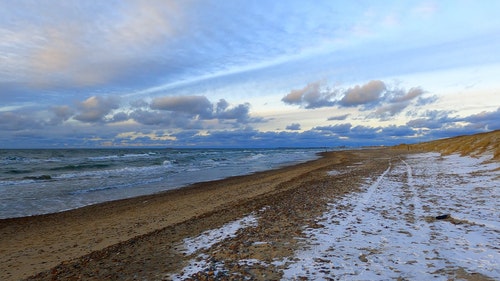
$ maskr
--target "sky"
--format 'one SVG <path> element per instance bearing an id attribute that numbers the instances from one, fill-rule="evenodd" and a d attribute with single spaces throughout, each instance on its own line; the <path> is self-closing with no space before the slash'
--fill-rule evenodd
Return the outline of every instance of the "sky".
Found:
<path id="1" fill-rule="evenodd" d="M 500 129 L 500 1 L 445 1 L 354 1 L 180 0 L 176 1 L 136 0 L 74 0 L 62 1 L 50 0 L 16 1 L 0 0 L 0 148 L 131 147 L 319 147 L 382 145 L 418 142 Z"/>

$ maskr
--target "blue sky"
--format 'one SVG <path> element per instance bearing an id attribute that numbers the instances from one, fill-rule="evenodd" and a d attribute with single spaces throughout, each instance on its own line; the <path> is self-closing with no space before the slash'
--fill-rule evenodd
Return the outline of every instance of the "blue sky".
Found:
<path id="1" fill-rule="evenodd" d="M 238 1 L 138 1 L 43 0 L 42 1 L 0 1 L 0 148 L 146 146 L 177 147 L 245 147 L 371 145 L 409 143 L 500 129 L 500 16 L 500 1 Z"/>

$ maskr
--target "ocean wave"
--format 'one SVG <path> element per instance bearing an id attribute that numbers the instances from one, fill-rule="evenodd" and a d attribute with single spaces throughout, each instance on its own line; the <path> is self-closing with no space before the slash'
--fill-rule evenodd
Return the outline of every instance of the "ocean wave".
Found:
<path id="1" fill-rule="evenodd" d="M 0 180 L 0 186 L 11 186 L 22 185 L 31 184 L 36 182 L 36 180 L 32 179 L 8 179 L 6 180 Z"/>
<path id="2" fill-rule="evenodd" d="M 116 189 L 119 187 L 115 186 L 107 186 L 105 187 L 99 187 L 84 189 L 73 191 L 68 194 L 72 195 L 76 195 L 89 193 L 102 191 L 107 190 Z"/>
<path id="3" fill-rule="evenodd" d="M 245 159 L 250 160 L 256 160 L 260 159 L 264 157 L 266 157 L 266 155 L 261 153 L 257 153 L 259 154 L 254 154 L 250 156 L 249 156 Z"/>
<path id="4" fill-rule="evenodd" d="M 168 160 L 164 160 L 162 163 L 162 166 L 168 168 L 170 168 L 174 166 L 174 163 L 172 161 Z"/>
<path id="5" fill-rule="evenodd" d="M 52 178 L 59 179 L 86 178 L 91 178 L 114 177 L 124 177 L 133 178 L 138 175 L 159 174 L 163 174 L 166 170 L 164 169 L 169 167 L 168 166 L 160 165 L 151 165 L 153 166 L 133 167 L 124 167 L 112 169 L 104 169 L 89 171 L 77 171 L 73 173 L 66 173 L 55 176 Z"/>
<path id="6" fill-rule="evenodd" d="M 23 170 L 11 169 L 13 170 L 9 170 L 4 173 L 9 174 L 22 174 L 31 173 L 34 171 L 32 170 Z"/>
<path id="7" fill-rule="evenodd" d="M 158 153 L 154 152 L 149 152 L 147 153 L 132 153 L 118 154 L 101 156 L 89 157 L 85 158 L 92 161 L 103 161 L 116 159 L 129 158 L 143 158 L 158 155 Z"/>
<path id="8" fill-rule="evenodd" d="M 27 176 L 22 179 L 35 180 L 52 180 L 52 176 L 48 175 L 42 175 L 38 176 Z"/>
<path id="9" fill-rule="evenodd" d="M 170 188 L 184 186 L 191 183 L 245 174 L 317 158 L 315 150 L 249 149 L 222 149 L 207 150 L 197 149 L 143 150 L 128 149 L 112 150 L 76 150 L 37 150 L 7 151 L 0 158 L 0 163 L 9 162 L 0 169 L 0 197 L 6 198 L 17 197 L 18 199 L 5 201 L 5 208 L 12 206 L 22 209 L 26 214 L 38 213 L 39 210 L 31 209 L 25 204 L 27 197 L 19 194 L 32 194 L 43 210 L 43 204 L 51 205 L 53 198 L 60 198 L 61 206 L 53 206 L 53 211 L 74 208 L 82 202 L 90 204 L 160 191 Z"/>
<path id="10" fill-rule="evenodd" d="M 56 167 L 49 169 L 52 171 L 67 171 L 76 170 L 95 169 L 106 168 L 112 166 L 111 164 L 71 164 L 63 166 L 57 167 Z"/>
<path id="11" fill-rule="evenodd" d="M 152 178 L 135 182 L 131 182 L 129 181 L 126 183 L 114 185 L 112 185 L 97 187 L 86 188 L 73 191 L 68 194 L 73 195 L 85 194 L 104 191 L 109 190 L 119 189 L 130 188 L 134 188 L 139 186 L 142 185 L 152 184 L 153 183 L 162 181 L 164 179 L 161 177 L 157 178 Z"/>

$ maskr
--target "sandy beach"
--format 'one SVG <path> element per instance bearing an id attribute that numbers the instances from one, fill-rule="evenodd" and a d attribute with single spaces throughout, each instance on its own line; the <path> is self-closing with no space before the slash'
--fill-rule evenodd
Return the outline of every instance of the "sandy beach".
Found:
<path id="1" fill-rule="evenodd" d="M 439 153 L 425 154 L 422 148 L 402 146 L 397 148 L 370 149 L 324 153 L 320 159 L 290 167 L 194 185 L 169 192 L 100 204 L 61 213 L 23 218 L 0 220 L 0 280 L 138 280 L 275 280 L 286 279 L 299 280 L 335 278 L 339 276 L 354 280 L 396 279 L 400 277 L 421 280 L 407 275 L 414 269 L 430 274 L 420 276 L 440 279 L 493 280 L 499 277 L 498 266 L 498 216 L 494 211 L 498 209 L 498 162 L 483 158 L 468 164 L 466 174 L 477 168 L 475 177 L 494 184 L 484 184 L 486 192 L 472 200 L 474 204 L 493 196 L 493 205 L 485 204 L 493 214 L 479 219 L 457 207 L 443 208 L 448 205 L 443 198 L 454 198 L 448 194 L 429 193 L 428 179 L 435 183 L 448 174 L 439 167 L 428 172 L 419 163 L 425 164 L 459 160 L 441 157 Z M 447 249 L 431 241 L 453 241 L 457 237 L 465 233 L 479 233 L 486 257 L 477 257 L 477 264 L 455 261 L 446 254 Z M 397 255 L 407 243 L 422 245 L 412 251 L 423 251 L 421 256 L 395 261 L 390 256 Z M 368 247 L 354 247 L 371 236 L 388 239 L 389 247 L 378 240 Z M 452 212 L 443 225 L 433 216 Z M 492 156 L 497 156 L 498 142 L 494 140 Z M 464 249 L 479 247 L 462 241 Z M 453 227 L 446 236 L 440 227 Z M 473 178 L 462 177 L 463 181 L 472 182 Z M 334 258 L 341 255 L 346 264 Z M 350 253 L 343 248 L 359 250 Z M 480 152 L 491 152 L 491 147 Z"/>

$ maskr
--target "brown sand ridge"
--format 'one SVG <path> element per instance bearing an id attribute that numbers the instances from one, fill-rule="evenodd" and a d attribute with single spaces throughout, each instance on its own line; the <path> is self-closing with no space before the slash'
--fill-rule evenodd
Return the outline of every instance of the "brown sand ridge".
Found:
<path id="1" fill-rule="evenodd" d="M 395 147 L 395 148 L 423 151 L 435 151 L 447 155 L 457 153 L 463 156 L 469 156 L 476 157 L 484 155 L 491 155 L 493 160 L 500 161 L 500 130 L 495 131 L 470 135 L 460 136 L 433 141 L 409 145 L 403 144 Z"/>
<path id="2" fill-rule="evenodd" d="M 305 228 L 322 228 L 315 219 L 326 211 L 329 203 L 349 192 L 354 192 L 369 179 L 373 180 L 387 169 L 394 159 L 400 159 L 409 151 L 438 151 L 444 153 L 459 153 L 477 156 L 491 153 L 496 161 L 499 157 L 499 130 L 491 133 L 461 137 L 415 145 L 401 145 L 391 149 L 371 149 L 323 153 L 323 158 L 295 166 L 217 181 L 196 184 L 185 188 L 153 195 L 99 204 L 61 213 L 23 218 L 0 220 L 0 280 L 156 280 L 169 280 L 174 272 L 179 273 L 194 256 L 184 252 L 179 248 L 185 238 L 194 237 L 207 230 L 213 229 L 252 213 L 259 217 L 257 226 L 238 231 L 236 237 L 225 240 L 202 252 L 210 256 L 205 262 L 215 265 L 223 263 L 226 269 L 218 271 L 214 268 L 191 275 L 192 280 L 278 280 L 283 268 L 272 264 L 273 260 L 292 257 Z M 255 260 L 266 261 L 268 265 L 250 264 L 244 267 L 236 261 Z M 341 171 L 337 176 L 328 175 L 327 171 Z"/>

